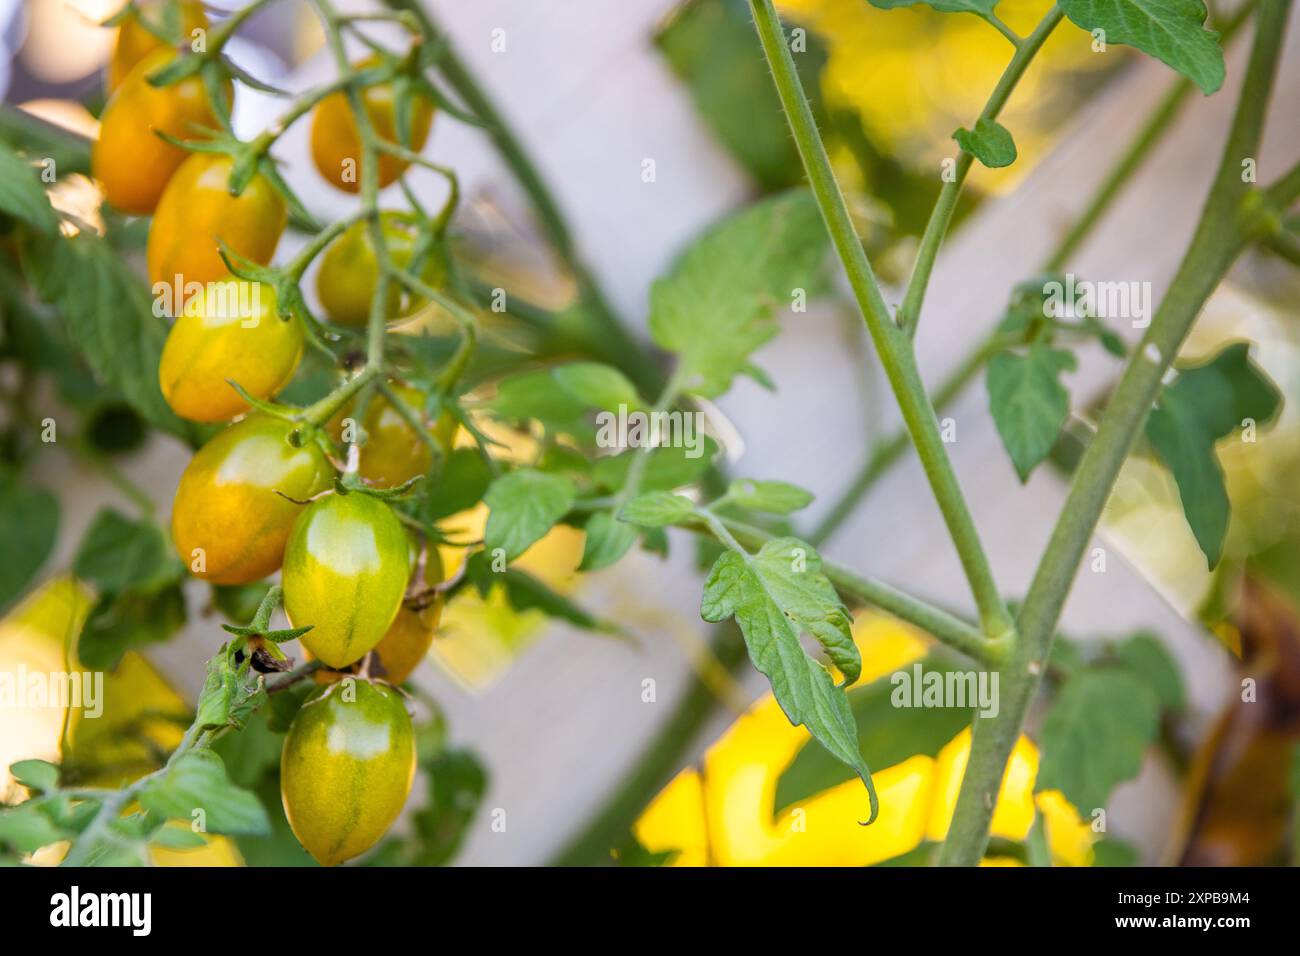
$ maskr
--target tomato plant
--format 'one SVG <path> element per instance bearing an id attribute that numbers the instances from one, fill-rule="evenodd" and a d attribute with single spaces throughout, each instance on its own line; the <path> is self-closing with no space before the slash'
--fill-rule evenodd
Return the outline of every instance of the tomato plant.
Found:
<path id="1" fill-rule="evenodd" d="M 1200 8 L 1060 0 L 1025 33 L 985 4 L 926 3 L 935 15 L 966 12 L 999 44 L 1001 75 L 978 114 L 954 133 L 941 174 L 900 168 L 815 91 L 771 0 L 693 7 L 664 30 L 704 23 L 709 38 L 659 37 L 723 140 L 744 145 L 748 125 L 767 131 L 742 160 L 766 194 L 703 231 L 650 287 L 644 344 L 616 316 L 537 169 L 427 12 L 412 4 L 362 16 L 313 0 L 334 75 L 291 94 L 254 77 L 226 51 L 266 0 L 224 15 L 187 0 L 149 0 L 120 12 L 98 136 L 77 154 L 109 209 L 79 210 L 42 175 L 45 140 L 0 148 L 3 169 L 0 360 L 17 366 L 0 452 L 0 506 L 10 567 L 0 578 L 0 606 L 19 596 L 55 548 L 59 501 L 17 472 L 66 426 L 36 412 L 38 378 L 79 411 L 72 455 L 120 489 L 135 511 L 101 510 L 77 547 L 59 626 L 76 637 L 55 649 L 37 603 L 14 619 L 23 665 L 55 655 L 120 674 L 185 624 L 200 581 L 204 615 L 224 618 L 191 713 L 151 735 L 139 729 L 124 768 L 89 760 L 96 725 L 67 713 L 56 735 L 11 771 L 28 799 L 0 807 L 0 858 L 126 863 L 215 845 L 250 859 L 443 863 L 453 855 L 487 786 L 481 765 L 449 747 L 438 703 L 413 675 L 429 656 L 445 661 L 477 638 L 484 657 L 514 661 L 538 617 L 627 642 L 641 622 L 593 610 L 565 580 L 603 571 L 638 549 L 660 557 L 694 537 L 703 574 L 698 617 L 716 627 L 699 672 L 636 771 L 556 857 L 557 862 L 777 864 L 895 862 L 1089 864 L 1123 852 L 1088 824 L 1187 714 L 1181 672 L 1154 635 L 1113 635 L 1084 651 L 1058 633 L 1064 604 L 1125 462 L 1140 456 L 1164 481 L 1213 587 L 1204 615 L 1262 663 L 1287 659 L 1262 643 L 1256 579 L 1282 531 L 1251 552 L 1231 536 L 1227 441 L 1272 434 L 1284 397 L 1241 341 L 1189 363 L 1176 360 L 1213 290 L 1248 250 L 1296 261 L 1300 167 L 1243 177 L 1259 150 L 1288 3 L 1261 0 L 1208 31 Z M 915 344 L 935 320 L 922 307 L 968 180 L 1022 161 L 1008 102 L 1052 36 L 1069 25 L 1154 56 L 1182 77 L 1035 272 L 1011 291 L 999 323 L 933 392 L 924 385 Z M 869 448 L 852 486 L 810 524 L 811 492 L 783 480 L 739 475 L 719 404 L 742 376 L 770 385 L 759 352 L 812 296 L 851 296 L 904 424 Z M 1160 307 L 1133 329 L 1050 305 L 1075 278 L 1061 275 L 1193 89 L 1213 94 L 1225 80 L 1222 38 L 1255 23 L 1233 122 L 1193 236 Z M 1013 604 L 987 553 L 939 418 L 982 373 L 993 427 L 1020 482 L 1050 464 L 1069 479 L 1065 502 L 1024 598 Z M 452 226 L 463 213 L 460 177 L 427 149 L 435 111 L 488 137 L 531 201 L 574 300 L 551 308 L 496 284 L 495 264 Z M 970 592 L 934 599 L 925 582 L 885 583 L 818 550 L 894 463 L 914 450 Z M 887 190 L 910 177 L 934 204 L 898 246 L 909 253 L 895 307 L 872 266 L 884 259 L 840 181 Z M 153 429 L 193 450 L 177 484 L 168 528 L 114 456 Z M 685 753 L 747 660 L 772 688 L 691 766 Z M 302 131 L 318 173 L 348 195 L 328 218 L 300 199 L 313 185 L 288 172 L 289 131 Z M 1064 381 L 1087 349 L 1112 373 L 1104 401 L 1081 406 Z M 281 94 L 276 117 L 249 131 L 230 114 L 240 87 Z M 430 794 L 409 834 L 392 831 L 420 772 Z M 926 696 L 967 678 L 987 699 L 937 704 Z M 447 191 L 436 209 L 412 172 L 439 177 Z M 137 269 L 138 217 L 149 216 L 144 278 Z M 648 606 L 660 602 L 651 569 L 636 591 Z M 478 608 L 458 635 L 442 615 Z M 197 807 L 207 815 L 202 835 L 183 826 Z M 825 279 L 833 253 L 848 293 Z M 735 69 L 697 69 L 715 54 Z M 871 0 L 882 11 L 921 0 Z M 1278 728 L 1295 711 L 1273 701 Z M 890 216 L 912 208 L 895 194 Z"/>

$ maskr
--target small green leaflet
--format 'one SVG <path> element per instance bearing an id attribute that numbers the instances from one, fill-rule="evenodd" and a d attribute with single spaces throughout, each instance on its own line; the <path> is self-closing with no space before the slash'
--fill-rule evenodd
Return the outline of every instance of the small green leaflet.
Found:
<path id="1" fill-rule="evenodd" d="M 694 504 L 687 498 L 664 491 L 651 491 L 638 496 L 623 506 L 618 515 L 619 520 L 643 527 L 663 527 L 679 523 L 694 513 Z"/>
<path id="2" fill-rule="evenodd" d="M 1185 694 L 1181 674 L 1176 663 L 1159 639 L 1149 632 L 1139 632 L 1114 645 L 1111 650 L 1119 666 L 1143 680 L 1157 696 L 1163 710 L 1173 712 L 1181 711 L 1185 705 Z"/>
<path id="3" fill-rule="evenodd" d="M 701 607 L 701 618 L 714 624 L 734 616 L 742 631 L 754 666 L 767 677 L 779 705 L 793 725 L 803 725 L 834 756 L 854 769 L 867 787 L 871 807 L 869 823 L 877 816 L 878 802 L 869 768 L 859 752 L 857 730 L 843 685 L 836 685 L 827 669 L 808 655 L 800 642 L 800 633 L 807 632 L 819 641 L 850 684 L 859 675 L 862 664 L 852 637 L 850 617 L 821 568 L 821 558 L 812 547 L 795 538 L 771 539 L 753 556 L 730 550 L 717 559 L 705 584 Z"/>
<path id="4" fill-rule="evenodd" d="M 59 766 L 46 761 L 37 759 L 28 759 L 10 765 L 9 771 L 16 781 L 29 789 L 46 792 L 57 789 L 60 775 Z"/>
<path id="5" fill-rule="evenodd" d="M 798 189 L 755 203 L 714 227 L 687 249 L 667 274 L 653 284 L 650 297 L 650 330 L 656 344 L 679 355 L 678 377 L 685 391 L 711 398 L 727 392 L 735 375 L 751 372 L 750 354 L 777 334 L 773 307 L 790 303 L 796 289 L 811 290 L 817 283 L 817 273 L 825 261 L 828 237 L 816 205 L 808 190 Z"/>
<path id="6" fill-rule="evenodd" d="M 1281 394 L 1263 372 L 1249 360 L 1249 345 L 1243 342 L 1228 346 L 1208 363 L 1180 371 L 1175 381 L 1163 389 L 1146 424 L 1146 435 L 1158 457 L 1174 475 L 1187 521 L 1212 570 L 1218 564 L 1228 526 L 1229 504 L 1222 470 L 1214 451 L 1215 442 L 1242 427 L 1247 419 L 1261 425 L 1274 417 L 1281 403 Z"/>
<path id="7" fill-rule="evenodd" d="M 591 515 L 585 526 L 585 537 L 584 552 L 578 571 L 600 570 L 619 561 L 635 543 L 638 535 L 636 527 L 618 520 L 609 511 L 600 511 Z"/>
<path id="8" fill-rule="evenodd" d="M 19 220 L 43 235 L 53 235 L 58 232 L 59 222 L 49 202 L 37 171 L 24 159 L 5 144 L 0 144 L 0 212 Z"/>
<path id="9" fill-rule="evenodd" d="M 0 551 L 5 557 L 0 563 L 0 612 L 19 597 L 47 559 L 54 547 L 60 516 L 58 500 L 46 490 L 23 487 L 15 475 L 6 470 L 0 470 Z"/>
<path id="10" fill-rule="evenodd" d="M 567 393 L 587 407 L 603 411 L 618 412 L 621 406 L 629 411 L 641 410 L 645 404 L 632 382 L 619 369 L 600 363 L 589 362 L 563 365 L 551 370 L 551 375 Z"/>
<path id="11" fill-rule="evenodd" d="M 808 506 L 814 499 L 813 494 L 795 485 L 779 481 L 764 481 L 749 479 L 737 479 L 730 484 L 726 497 L 733 503 L 750 510 L 783 515 L 792 513 Z"/>
<path id="12" fill-rule="evenodd" d="M 110 508 L 104 508 L 97 514 L 81 543 L 73 563 L 73 570 L 78 577 L 95 585 L 101 595 L 133 591 L 152 593 L 180 579 L 184 573 L 184 566 L 174 554 L 169 541 L 157 525 L 147 520 L 133 520 Z"/>
<path id="13" fill-rule="evenodd" d="M 1082 671 L 1067 678 L 1044 723 L 1041 734 L 1042 756 L 1034 792 L 1060 790 L 1085 819 L 1096 808 L 1103 808 L 1116 784 L 1137 776 L 1145 750 L 1154 741 L 1159 725 L 1159 702 L 1154 691 L 1135 675 L 1122 669 L 1102 668 Z"/>
<path id="14" fill-rule="evenodd" d="M 1204 29 L 1207 11 L 1201 0 L 1060 0 L 1059 7 L 1074 24 L 1089 32 L 1103 30 L 1105 43 L 1132 46 L 1156 58 L 1193 81 L 1207 96 L 1220 88 L 1224 78 L 1224 59 L 1217 33 Z"/>
<path id="15" fill-rule="evenodd" d="M 265 810 L 254 793 L 236 786 L 229 780 L 222 759 L 212 750 L 196 750 L 184 755 L 157 780 L 147 785 L 140 795 L 140 804 L 147 810 L 167 818 L 192 821 L 196 810 L 203 810 L 207 832 L 226 834 L 248 834 L 264 836 L 270 834 L 270 823 Z"/>
<path id="16" fill-rule="evenodd" d="M 1069 394 L 1059 380 L 1061 373 L 1077 366 L 1072 353 L 1036 343 L 1023 354 L 1007 351 L 996 354 L 988 364 L 986 381 L 991 411 L 998 431 L 1022 482 L 1026 481 L 1033 469 L 1051 452 L 1069 415 Z"/>
<path id="17" fill-rule="evenodd" d="M 994 120 L 981 117 L 976 122 L 974 132 L 960 127 L 952 136 L 964 151 L 970 153 L 984 165 L 990 168 L 999 168 L 1011 165 L 1017 159 L 1017 150 L 1013 139 L 1009 131 Z"/>
<path id="18" fill-rule="evenodd" d="M 483 497 L 490 510 L 485 533 L 485 545 L 489 551 L 503 549 L 507 561 L 515 559 L 549 531 L 572 507 L 577 493 L 573 482 L 564 476 L 544 473 L 529 469 L 521 469 L 496 479 Z"/>

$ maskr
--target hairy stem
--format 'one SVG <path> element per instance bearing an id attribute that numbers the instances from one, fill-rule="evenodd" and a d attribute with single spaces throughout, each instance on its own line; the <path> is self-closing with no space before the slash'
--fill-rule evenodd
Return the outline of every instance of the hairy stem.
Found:
<path id="1" fill-rule="evenodd" d="M 920 377 L 908 335 L 893 322 L 853 225 L 800 82 L 772 0 L 749 0 L 763 49 L 815 196 L 833 242 L 846 271 L 859 306 L 959 556 L 978 607 L 983 630 L 991 636 L 999 636 L 1012 628 L 1012 621 L 993 578 L 977 532 L 943 444 L 935 412 Z"/>
<path id="2" fill-rule="evenodd" d="M 1259 224 L 1242 218 L 1248 187 L 1241 180 L 1241 160 L 1256 155 L 1291 0 L 1260 0 L 1252 51 L 1237 109 L 1214 183 L 1188 250 L 1140 346 L 1134 351 L 1072 479 L 1068 496 L 1021 610 L 1018 622 L 1021 638 L 1002 680 L 1002 705 L 997 718 L 975 717 L 970 757 L 940 862 L 945 865 L 976 865 L 988 842 L 989 825 L 1006 765 L 1044 671 L 1058 621 L 1080 563 L 1121 466 L 1146 419 L 1168 369 L 1206 301 Z"/>

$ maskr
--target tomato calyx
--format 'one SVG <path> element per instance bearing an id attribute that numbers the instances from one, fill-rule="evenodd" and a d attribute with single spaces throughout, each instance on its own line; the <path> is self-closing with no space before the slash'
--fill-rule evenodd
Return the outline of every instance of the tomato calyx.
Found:
<path id="1" fill-rule="evenodd" d="M 243 652 L 246 648 L 250 657 L 256 657 L 259 653 L 276 661 L 285 661 L 286 657 L 277 645 L 299 638 L 312 629 L 311 625 L 285 629 L 269 629 L 270 618 L 282 600 L 282 589 L 277 585 L 270 588 L 250 623 L 244 626 L 225 624 L 221 625 L 224 631 L 236 636 L 236 640 L 231 642 L 231 653 Z M 274 670 L 286 670 L 288 667 L 275 667 Z"/>

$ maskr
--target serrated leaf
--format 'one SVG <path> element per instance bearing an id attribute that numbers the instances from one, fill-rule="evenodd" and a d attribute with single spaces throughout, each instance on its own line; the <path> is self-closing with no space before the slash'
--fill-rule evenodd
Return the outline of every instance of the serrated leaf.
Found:
<path id="1" fill-rule="evenodd" d="M 1041 734 L 1041 761 L 1034 791 L 1060 790 L 1084 817 L 1105 805 L 1116 785 L 1137 775 L 1146 749 L 1155 739 L 1159 722 L 1159 703 L 1155 693 L 1137 677 L 1124 670 L 1109 668 L 1082 671 L 1067 678 L 1045 720 Z"/>
<path id="2" fill-rule="evenodd" d="M 54 548 L 59 522 L 59 505 L 57 499 L 45 490 L 24 487 L 15 475 L 0 468 L 0 552 L 5 556 L 0 562 L 0 612 L 21 595 L 43 565 Z"/>
<path id="3" fill-rule="evenodd" d="M 158 365 L 167 331 L 163 321 L 153 314 L 153 302 L 145 285 L 108 242 L 83 233 L 72 240 L 56 236 L 31 245 L 25 252 L 25 264 L 42 299 L 60 312 L 72 341 L 78 346 L 97 378 L 119 390 L 132 408 L 153 425 L 194 445 L 200 433 L 196 426 L 177 417 L 163 399 L 158 380 Z"/>
<path id="4" fill-rule="evenodd" d="M 22 785 L 30 789 L 45 792 L 57 789 L 60 775 L 60 769 L 57 765 L 43 760 L 31 759 L 17 762 L 11 765 L 9 769 L 10 774 Z"/>
<path id="5" fill-rule="evenodd" d="M 551 374 L 564 390 L 576 400 L 588 408 L 617 413 L 621 407 L 630 411 L 641 410 L 645 404 L 633 383 L 619 369 L 600 363 L 589 362 L 564 365 L 551 369 Z"/>
<path id="6" fill-rule="evenodd" d="M 774 514 L 789 514 L 802 509 L 814 501 L 814 494 L 793 484 L 780 481 L 745 479 L 737 479 L 730 483 L 727 495 L 732 502 L 746 509 Z"/>
<path id="7" fill-rule="evenodd" d="M 1164 388 L 1146 424 L 1146 436 L 1158 457 L 1174 475 L 1186 519 L 1212 570 L 1218 564 L 1228 526 L 1229 504 L 1223 473 L 1215 451 L 1215 442 L 1240 428 L 1247 418 L 1259 424 L 1272 420 L 1282 401 L 1276 386 L 1249 359 L 1249 345 L 1238 342 L 1223 349 L 1213 360 L 1199 366 L 1181 370 L 1173 383 Z"/>
<path id="8" fill-rule="evenodd" d="M 211 750 L 197 750 L 182 756 L 162 777 L 146 786 L 139 796 L 140 804 L 147 810 L 169 819 L 194 820 L 194 810 L 203 810 L 206 831 L 210 833 L 264 835 L 270 834 L 270 823 L 265 811 L 255 794 L 233 784 L 228 777 L 222 759 Z"/>
<path id="9" fill-rule="evenodd" d="M 1014 140 L 1008 130 L 994 120 L 982 117 L 977 120 L 973 131 L 960 127 L 952 136 L 963 150 L 970 153 L 984 165 L 989 168 L 1001 168 L 1011 165 L 1017 159 L 1017 152 Z"/>
<path id="10" fill-rule="evenodd" d="M 109 595 L 127 591 L 152 592 L 180 579 L 185 571 L 161 529 L 151 521 L 130 519 L 110 507 L 99 511 L 82 540 L 73 563 L 74 573 L 80 578 L 95 585 L 101 594 Z"/>
<path id="11" fill-rule="evenodd" d="M 584 552 L 578 571 L 593 571 L 602 569 L 615 563 L 623 557 L 635 543 L 638 535 L 635 526 L 617 520 L 610 512 L 601 511 L 591 515 L 585 526 L 585 537 Z"/>
<path id="12" fill-rule="evenodd" d="M 5 144 L 0 143 L 0 212 L 20 221 L 39 233 L 49 236 L 56 234 L 59 228 L 58 218 L 53 211 L 37 171 L 22 157 Z"/>
<path id="13" fill-rule="evenodd" d="M 820 558 L 811 547 L 793 538 L 771 540 L 753 557 L 727 550 L 715 563 L 706 582 L 701 605 L 702 618 L 715 623 L 734 616 L 741 629 L 753 664 L 769 679 L 776 700 L 792 724 L 804 725 L 822 746 L 857 773 L 868 790 L 873 821 L 879 808 L 869 769 L 858 750 L 857 731 L 843 686 L 836 686 L 827 669 L 807 655 L 799 639 L 801 631 L 809 631 L 826 645 L 828 637 L 835 648 L 827 647 L 833 658 L 843 659 L 841 670 L 855 678 L 859 671 L 843 642 L 846 638 L 854 656 L 857 652 L 848 629 L 848 616 L 820 568 Z"/>
<path id="14" fill-rule="evenodd" d="M 221 653 L 209 660 L 204 684 L 199 697 L 195 722 L 199 727 L 212 728 L 232 727 L 242 730 L 254 712 L 267 700 L 264 679 L 250 667 L 237 665 L 228 653 Z"/>
<path id="15" fill-rule="evenodd" d="M 678 375 L 685 390 L 710 398 L 727 392 L 735 375 L 748 371 L 751 354 L 777 333 L 773 312 L 777 303 L 789 303 L 795 289 L 815 285 L 818 270 L 826 259 L 827 235 L 812 195 L 802 188 L 756 203 L 709 230 L 678 259 L 667 275 L 657 280 L 651 289 L 650 330 L 656 344 L 679 355 Z"/>
<path id="16" fill-rule="evenodd" d="M 1131 636 L 1116 644 L 1112 650 L 1118 664 L 1145 682 L 1156 695 L 1164 711 L 1180 712 L 1185 706 L 1185 693 L 1182 679 L 1177 663 L 1155 635 L 1144 631 Z"/>
<path id="17" fill-rule="evenodd" d="M 1036 343 L 1023 354 L 1007 351 L 996 354 L 988 364 L 986 379 L 991 411 L 1000 436 L 1022 482 L 1026 481 L 1033 469 L 1051 452 L 1069 415 L 1069 394 L 1059 380 L 1061 373 L 1076 368 L 1075 356 L 1068 352 Z"/>
<path id="18" fill-rule="evenodd" d="M 529 469 L 521 469 L 498 478 L 490 487 L 484 499 L 490 510 L 485 533 L 485 545 L 488 550 L 503 549 L 507 562 L 517 557 L 549 531 L 572 507 L 577 493 L 573 482 L 564 476 L 544 473 Z"/>
<path id="19" fill-rule="evenodd" d="M 675 524 L 685 519 L 694 513 L 694 505 L 690 499 L 664 491 L 651 491 L 638 496 L 623 506 L 618 515 L 619 520 L 647 528 L 657 528 Z"/>
<path id="20" fill-rule="evenodd" d="M 1207 95 L 1219 89 L 1224 79 L 1224 59 L 1217 33 L 1204 29 L 1208 9 L 1200 0 L 1061 0 L 1059 7 L 1073 23 L 1089 32 L 1103 30 L 1105 43 L 1132 46 L 1156 58 L 1193 81 Z"/>

